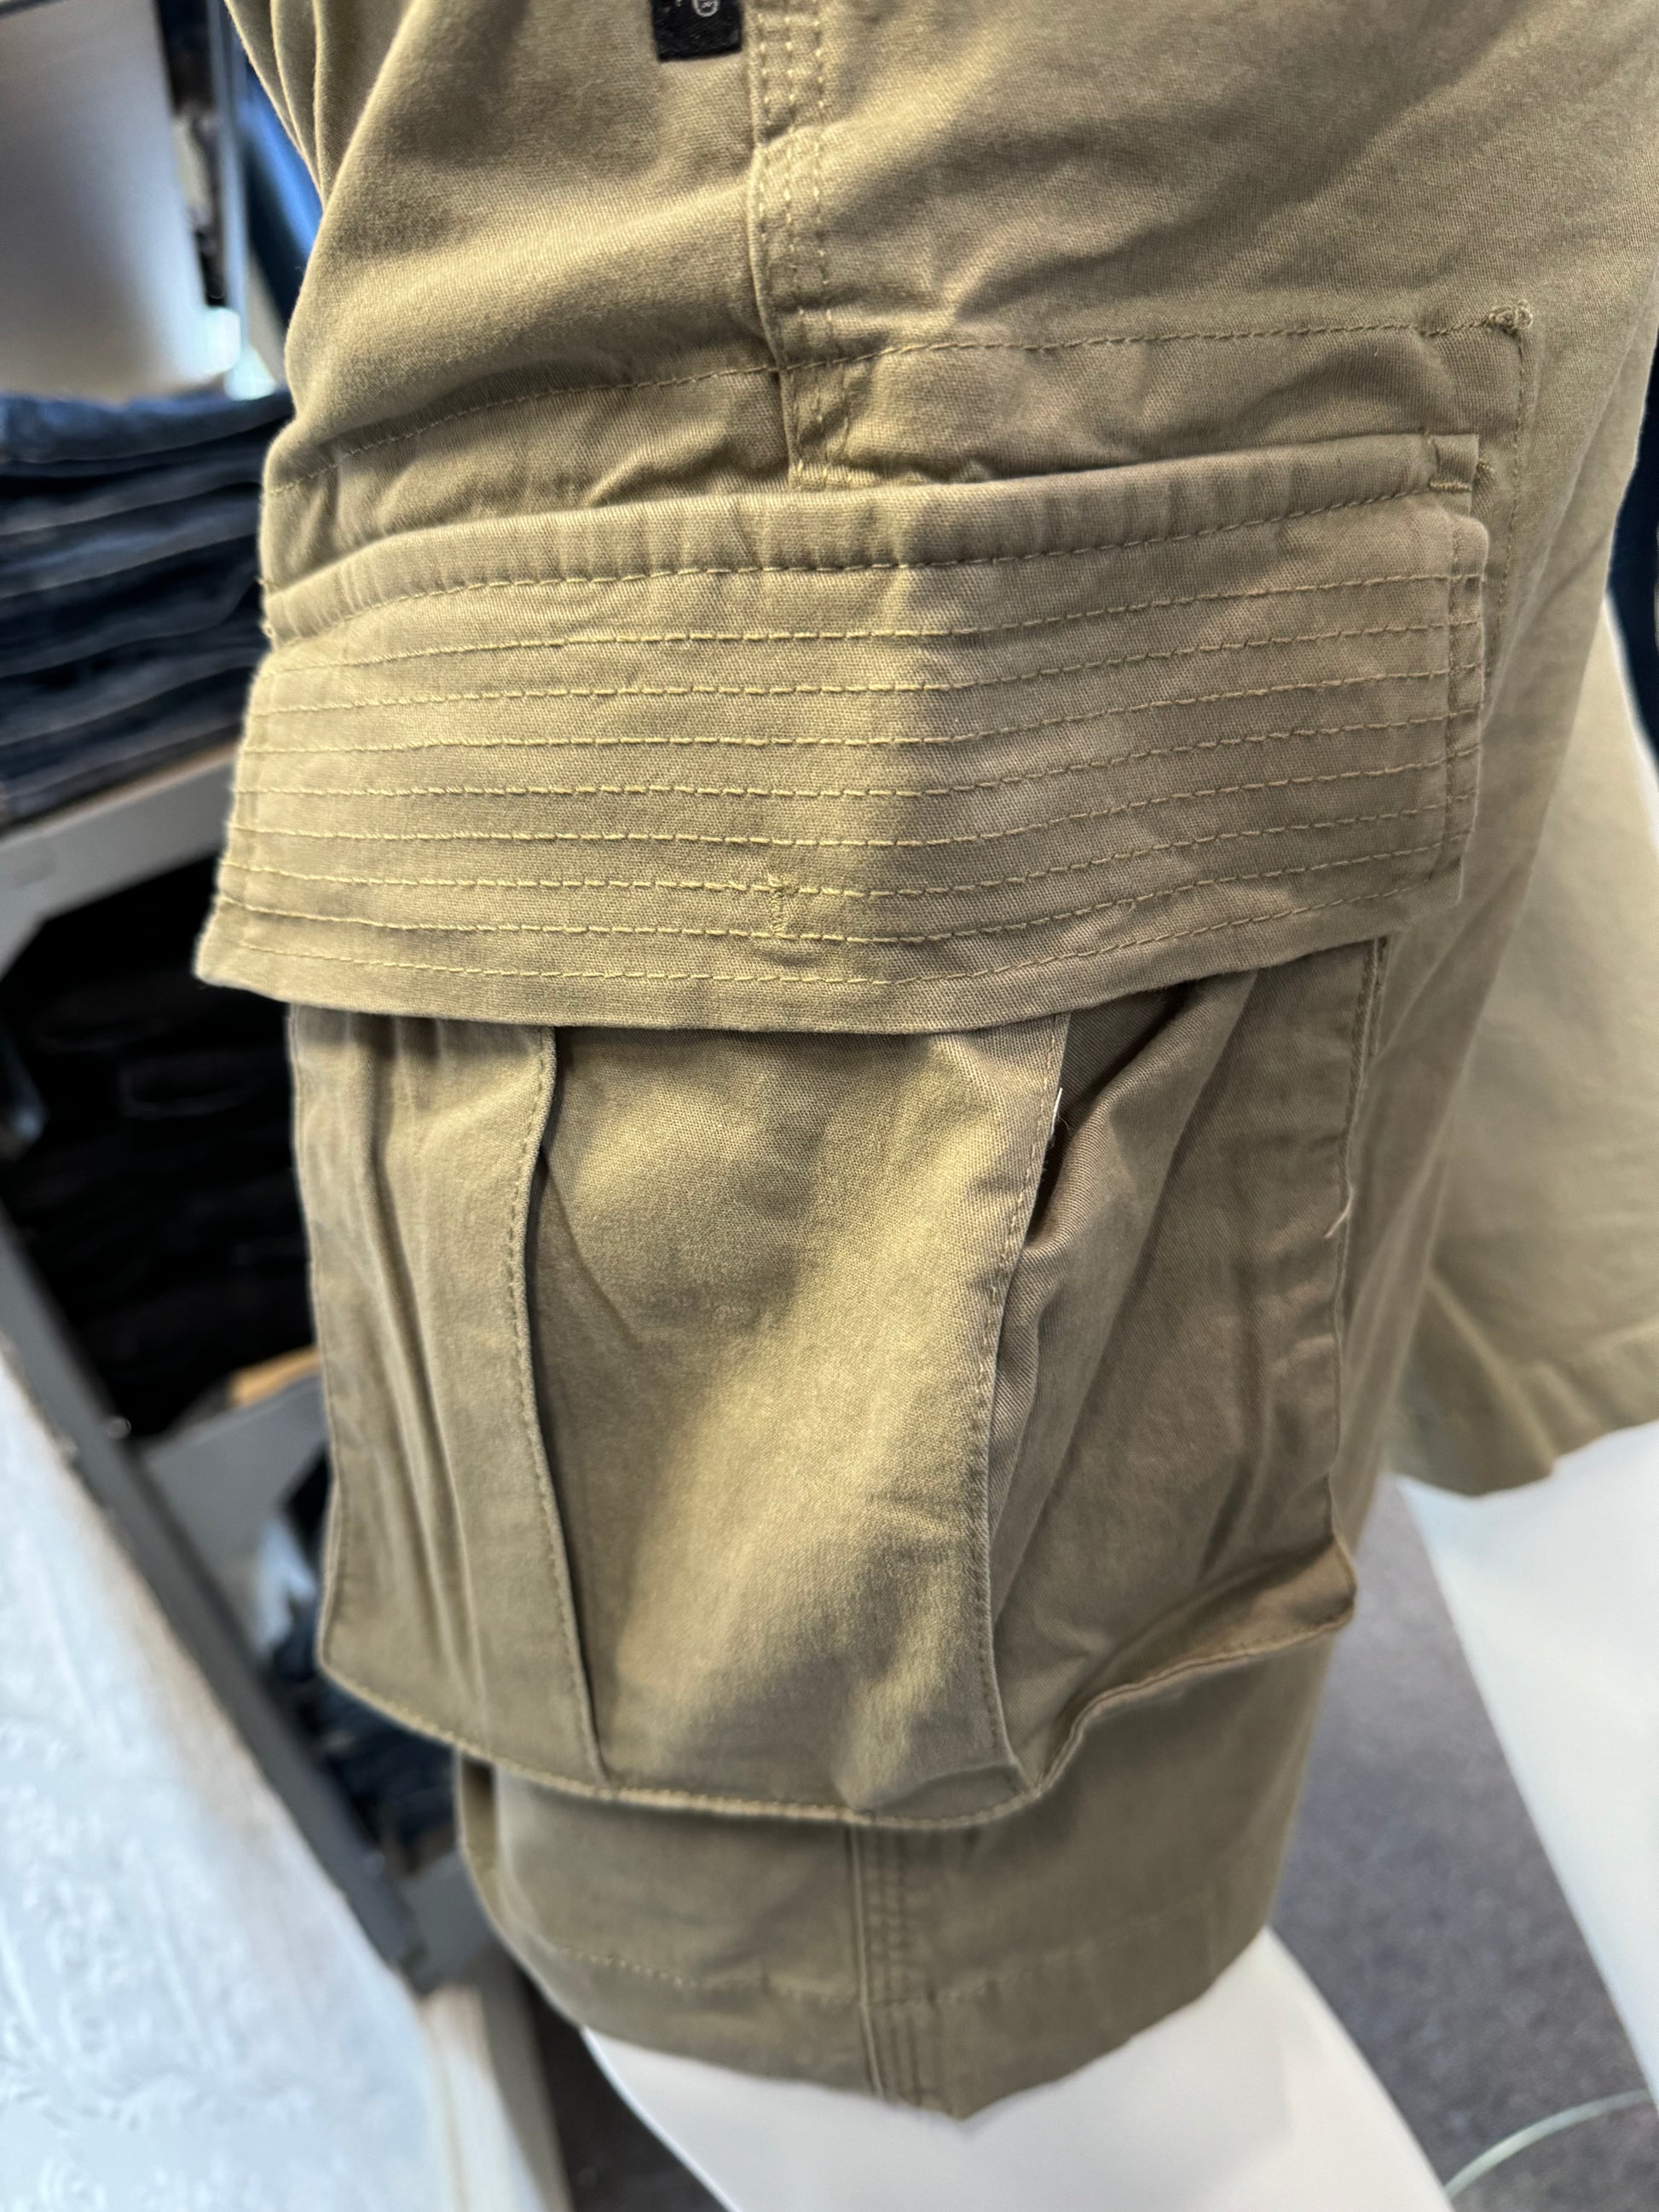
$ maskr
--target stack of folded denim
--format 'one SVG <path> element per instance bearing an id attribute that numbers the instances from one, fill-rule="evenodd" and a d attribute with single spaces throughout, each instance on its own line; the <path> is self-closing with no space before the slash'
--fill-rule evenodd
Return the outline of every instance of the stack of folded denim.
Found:
<path id="1" fill-rule="evenodd" d="M 280 1009 L 270 1001 L 204 985 L 189 973 L 191 949 L 210 888 L 210 870 L 201 865 L 134 888 L 47 925 L 0 987 L 0 1019 L 7 1042 L 0 1147 L 14 1155 L 0 1170 L 0 1199 L 118 1409 L 141 1436 L 165 1428 L 232 1371 L 305 1346 L 311 1337 L 303 1245 L 289 1134 L 289 1092 Z"/>
<path id="2" fill-rule="evenodd" d="M 259 481 L 266 445 L 289 410 L 285 393 L 248 401 L 204 393 L 117 406 L 76 399 L 0 395 L 0 824 L 21 821 L 236 735 L 251 672 L 261 653 L 256 543 Z"/>

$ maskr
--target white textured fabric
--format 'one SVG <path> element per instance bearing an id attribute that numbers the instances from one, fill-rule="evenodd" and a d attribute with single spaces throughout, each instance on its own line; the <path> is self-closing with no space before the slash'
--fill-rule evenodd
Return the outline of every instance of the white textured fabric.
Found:
<path id="1" fill-rule="evenodd" d="M 440 2212 L 449 2198 L 439 2106 L 416 2006 L 379 1960 L 283 1813 L 7 1370 L 0 1368 L 0 2212 Z"/>

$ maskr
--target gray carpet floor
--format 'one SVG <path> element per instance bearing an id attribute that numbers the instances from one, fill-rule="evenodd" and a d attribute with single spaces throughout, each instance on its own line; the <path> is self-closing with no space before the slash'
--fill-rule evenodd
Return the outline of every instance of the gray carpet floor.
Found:
<path id="1" fill-rule="evenodd" d="M 1577 2106 L 1642 2090 L 1638 2064 L 1510 1778 L 1403 1501 L 1390 1486 L 1381 1498 L 1363 1547 L 1360 1618 L 1339 1644 L 1276 1918 L 1277 1929 L 1349 2028 L 1444 2179 L 1519 2130 Z M 615 2096 L 573 2029 L 547 2015 L 544 2022 L 547 2064 L 577 2212 L 708 2212 L 714 2201 Z M 1644 2103 L 1556 2134 L 1471 2184 L 1458 2199 L 1458 2212 L 1659 2212 L 1659 2120 Z"/>
<path id="2" fill-rule="evenodd" d="M 1275 1921 L 1279 1932 L 1333 2005 L 1390 2092 L 1443 2178 L 1450 2179 L 1492 2143 L 1560 2111 L 1642 2087 L 1640 2070 L 1505 1765 L 1406 1505 L 1391 1485 L 1382 1494 L 1362 1547 L 1360 1615 L 1338 1646 Z M 1659 2130 L 1650 2110 L 1622 2112 L 1571 2130 L 1496 2171 L 1459 2203 L 1488 2212 L 1655 2212 L 1659 2206 Z"/>

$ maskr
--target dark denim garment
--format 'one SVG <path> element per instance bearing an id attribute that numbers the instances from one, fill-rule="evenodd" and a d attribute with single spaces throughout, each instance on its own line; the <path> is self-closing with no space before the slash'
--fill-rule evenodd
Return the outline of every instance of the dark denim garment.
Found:
<path id="1" fill-rule="evenodd" d="M 26 611 L 0 617 L 0 680 L 70 666 L 132 645 L 152 646 L 185 641 L 238 624 L 255 656 L 262 647 L 258 559 L 252 545 L 234 547 L 228 556 L 220 549 L 169 566 L 163 574 L 144 570 L 113 586 L 91 607 L 70 594 L 62 601 L 32 602 Z"/>
<path id="2" fill-rule="evenodd" d="M 1659 751 L 1659 358 L 1656 358 L 1650 374 L 1646 406 L 1634 468 L 1615 530 L 1608 587 L 1623 637 L 1627 672 L 1642 723 L 1655 750 Z"/>
<path id="3" fill-rule="evenodd" d="M 220 491 L 150 510 L 9 540 L 0 535 L 0 613 L 13 612 L 24 605 L 71 591 L 86 599 L 110 580 L 170 562 L 207 548 L 247 542 L 258 530 L 258 492 L 251 488 Z"/>
<path id="4" fill-rule="evenodd" d="M 264 650 L 258 605 L 258 484 L 270 435 L 289 411 L 285 394 L 246 402 L 210 393 L 116 407 L 81 400 L 0 395 L 0 826 L 28 818 L 237 736 L 251 673 Z"/>
<path id="5" fill-rule="evenodd" d="M 0 479 L 102 477 L 151 465 L 156 458 L 213 444 L 221 440 L 246 437 L 263 447 L 291 411 L 286 392 L 239 401 L 213 392 L 137 401 L 117 406 L 85 399 L 10 394 L 0 395 Z"/>
<path id="6" fill-rule="evenodd" d="M 30 542 L 70 532 L 149 508 L 168 506 L 230 486 L 258 486 L 263 469 L 263 443 L 240 439 L 194 459 L 179 460 L 105 479 L 81 478 L 41 486 L 39 479 L 27 489 L 8 482 L 0 506 L 0 548 L 21 543 L 26 553 Z"/>
<path id="7" fill-rule="evenodd" d="M 164 1429 L 228 1372 L 309 1341 L 304 1245 L 289 1138 L 289 1090 L 281 1010 L 270 1002 L 204 985 L 188 969 L 211 872 L 200 864 L 50 923 L 0 984 L 0 1018 L 45 1118 L 21 1156 L 0 1163 L 0 1199 L 119 1410 L 142 1435 Z"/>
<path id="8" fill-rule="evenodd" d="M 234 743 L 240 734 L 247 682 L 246 670 L 233 676 L 151 704 L 143 710 L 98 728 L 76 730 L 14 751 L 0 746 L 0 828 L 24 821 L 198 753 Z"/>

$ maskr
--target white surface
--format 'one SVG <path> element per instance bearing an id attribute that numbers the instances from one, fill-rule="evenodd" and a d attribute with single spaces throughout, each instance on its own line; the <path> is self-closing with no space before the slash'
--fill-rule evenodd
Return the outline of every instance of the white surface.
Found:
<path id="1" fill-rule="evenodd" d="M 1649 2080 L 1659 2090 L 1659 1425 L 1607 1437 L 1562 1461 L 1546 1483 L 1474 1500 L 1403 1484 L 1492 1720 L 1534 1823 Z"/>
<path id="2" fill-rule="evenodd" d="M 449 2135 L 455 2212 L 571 2212 L 524 1984 L 502 1951 L 489 1952 L 466 1979 L 433 1992 L 421 2005 L 441 2086 Z"/>
<path id="3" fill-rule="evenodd" d="M 1310 1983 L 1271 1935 L 1262 1936 L 1202 1999 L 1077 2075 L 1010 2099 L 965 2123 L 799 2082 L 764 2081 L 590 2034 L 591 2047 L 624 2096 L 734 2212 L 1445 2212 L 1447 2200 L 1393 2106 Z"/>
<path id="4" fill-rule="evenodd" d="M 0 2212 L 450 2212 L 443 2116 L 418 2010 L 401 1983 L 378 1960 L 157 1613 L 152 1601 L 4 1367 L 0 1367 Z"/>
<path id="5" fill-rule="evenodd" d="M 177 390 L 213 376 L 227 365 L 224 334 L 204 301 L 199 265 L 180 188 L 156 23 L 148 0 L 53 0 L 0 18 L 0 390 L 68 392 L 111 400 Z"/>

